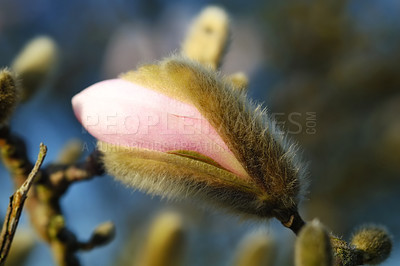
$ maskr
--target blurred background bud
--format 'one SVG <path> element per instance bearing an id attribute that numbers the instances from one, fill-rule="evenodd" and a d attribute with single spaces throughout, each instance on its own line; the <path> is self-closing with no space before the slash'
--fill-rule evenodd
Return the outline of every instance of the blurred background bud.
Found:
<path id="1" fill-rule="evenodd" d="M 21 81 L 22 92 L 21 97 L 22 101 L 28 100 L 44 83 L 51 73 L 54 73 L 58 55 L 58 47 L 52 38 L 45 36 L 40 36 L 29 41 L 15 59 L 12 65 L 12 69 L 16 72 Z"/>
<path id="2" fill-rule="evenodd" d="M 138 266 L 177 266 L 182 265 L 184 255 L 185 237 L 184 227 L 182 219 L 179 214 L 171 212 L 165 212 L 158 215 L 153 221 L 148 233 L 146 240 L 145 240 L 142 253 L 139 259 Z"/>
<path id="3" fill-rule="evenodd" d="M 260 231 L 250 233 L 243 238 L 240 243 L 236 251 L 234 263 L 235 266 L 250 266 L 248 265 L 257 266 L 270 266 L 274 265 L 276 257 L 276 253 L 277 249 L 276 244 L 273 238 L 265 232 Z"/>
<path id="4" fill-rule="evenodd" d="M 194 21 L 182 46 L 182 52 L 191 59 L 198 61 L 202 64 L 216 69 L 220 64 L 227 47 L 230 30 L 229 19 L 227 14 L 224 9 L 213 6 L 209 6 L 202 11 Z"/>
<path id="5" fill-rule="evenodd" d="M 332 266 L 333 261 L 332 256 L 333 255 L 331 245 L 330 238 L 328 233 L 322 224 L 317 220 L 313 220 L 313 221 L 305 225 L 298 236 L 298 239 L 296 240 L 295 257 L 295 266 Z"/>
<path id="6" fill-rule="evenodd" d="M 387 230 L 380 226 L 368 225 L 361 228 L 355 232 L 351 240 L 351 244 L 356 248 L 364 252 L 363 255 L 365 265 L 366 264 L 378 264 L 382 262 L 387 259 L 391 251 L 392 247 L 392 239 Z"/>
<path id="7" fill-rule="evenodd" d="M 81 140 L 77 139 L 72 139 L 67 142 L 61 150 L 58 155 L 57 159 L 57 163 L 64 164 L 71 164 L 76 162 L 79 160 L 83 153 L 83 143 Z"/>
<path id="8" fill-rule="evenodd" d="M 14 237 L 10 252 L 7 258 L 7 265 L 17 266 L 24 265 L 24 264 L 31 252 L 35 246 L 36 243 L 35 236 L 29 229 L 23 228 L 18 228 Z"/>
<path id="9" fill-rule="evenodd" d="M 247 91 L 248 87 L 248 82 L 249 82 L 247 77 L 244 73 L 240 72 L 236 73 L 235 73 L 227 77 L 230 82 L 232 82 L 233 86 L 240 91 Z"/>
<path id="10" fill-rule="evenodd" d="M 96 246 L 103 245 L 104 245 L 110 242 L 115 236 L 115 225 L 111 222 L 105 222 L 96 227 L 92 234 L 91 238 L 89 242 Z"/>

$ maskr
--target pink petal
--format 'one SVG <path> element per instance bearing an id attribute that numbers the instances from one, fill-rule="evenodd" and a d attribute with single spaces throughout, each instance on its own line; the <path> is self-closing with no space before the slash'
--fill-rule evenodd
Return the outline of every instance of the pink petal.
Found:
<path id="1" fill-rule="evenodd" d="M 215 130 L 194 106 L 174 99 L 154 91 L 121 79 L 114 79 L 100 82 L 93 85 L 73 97 L 72 104 L 76 116 L 89 133 L 99 140 L 116 145 L 142 148 L 164 152 L 180 150 L 195 151 L 211 158 L 229 171 L 243 177 L 247 176 L 245 171 L 228 147 Z"/>

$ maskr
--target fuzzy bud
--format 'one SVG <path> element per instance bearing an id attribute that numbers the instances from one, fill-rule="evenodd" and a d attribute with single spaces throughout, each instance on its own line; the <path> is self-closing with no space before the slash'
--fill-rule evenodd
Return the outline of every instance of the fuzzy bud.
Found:
<path id="1" fill-rule="evenodd" d="M 102 245 L 104 245 L 110 242 L 115 236 L 115 225 L 111 222 L 105 222 L 96 227 L 94 231 L 93 232 L 90 242 L 91 243 L 97 246 Z"/>
<path id="2" fill-rule="evenodd" d="M 46 36 L 41 36 L 33 39 L 25 46 L 15 59 L 12 66 L 13 69 L 21 80 L 22 91 L 21 100 L 24 101 L 28 100 L 38 89 L 45 81 L 53 71 L 57 60 L 58 49 L 56 43 L 50 38 Z"/>
<path id="3" fill-rule="evenodd" d="M 211 6 L 204 9 L 192 24 L 187 37 L 182 46 L 182 53 L 192 59 L 197 61 L 206 66 L 209 66 L 215 69 L 219 66 L 227 46 L 229 35 L 229 20 L 228 16 L 222 8 Z"/>
<path id="4" fill-rule="evenodd" d="M 247 91 L 248 86 L 248 82 L 249 82 L 247 77 L 244 73 L 240 72 L 236 73 L 235 73 L 229 76 L 228 75 L 228 80 L 233 84 L 234 88 L 240 91 Z"/>
<path id="5" fill-rule="evenodd" d="M 187 198 L 201 200 L 218 207 L 224 207 L 238 213 L 265 218 L 275 217 L 296 232 L 302 224 L 297 213 L 297 205 L 301 198 L 304 187 L 305 167 L 300 161 L 296 152 L 296 146 L 289 141 L 262 107 L 255 105 L 242 93 L 236 90 L 214 71 L 186 58 L 171 57 L 155 65 L 146 65 L 135 71 L 122 75 L 121 79 L 109 80 L 95 84 L 74 97 L 72 101 L 76 116 L 87 130 L 100 141 L 100 150 L 104 155 L 104 165 L 108 173 L 132 187 L 153 194 L 175 198 Z"/>
<path id="6" fill-rule="evenodd" d="M 156 218 L 151 226 L 143 252 L 138 265 L 155 266 L 178 266 L 182 264 L 184 241 L 185 240 L 184 235 L 183 222 L 181 216 L 175 213 L 167 212 L 161 214 Z"/>
<path id="7" fill-rule="evenodd" d="M 333 262 L 332 255 L 333 255 L 331 245 L 330 238 L 328 233 L 322 224 L 318 220 L 314 220 L 303 227 L 296 241 L 295 252 L 295 266 L 331 266 Z"/>
<path id="8" fill-rule="evenodd" d="M 363 251 L 363 262 L 366 264 L 378 264 L 382 262 L 389 257 L 392 247 L 392 240 L 387 230 L 382 227 L 373 225 L 371 226 L 366 226 L 361 228 L 355 232 L 352 238 L 351 243 L 356 249 Z"/>
<path id="9" fill-rule="evenodd" d="M 236 257 L 234 265 L 237 266 L 250 266 L 248 265 L 257 266 L 264 266 L 273 265 L 275 260 L 276 254 L 276 249 L 274 241 L 266 233 L 260 232 L 252 233 L 246 236 L 241 242 L 237 251 Z"/>
<path id="10" fill-rule="evenodd" d="M 17 84 L 16 80 L 12 72 L 6 69 L 2 69 L 0 72 L 0 126 L 7 121 L 14 110 L 18 102 L 19 96 Z"/>
<path id="11" fill-rule="evenodd" d="M 10 252 L 7 258 L 7 265 L 24 265 L 24 263 L 27 259 L 35 246 L 36 242 L 36 239 L 34 233 L 24 228 L 18 228 L 11 247 Z"/>
<path id="12" fill-rule="evenodd" d="M 57 159 L 57 163 L 62 164 L 70 164 L 74 163 L 79 160 L 83 152 L 83 144 L 80 140 L 76 139 L 72 139 L 65 144 L 61 151 L 58 155 Z"/>

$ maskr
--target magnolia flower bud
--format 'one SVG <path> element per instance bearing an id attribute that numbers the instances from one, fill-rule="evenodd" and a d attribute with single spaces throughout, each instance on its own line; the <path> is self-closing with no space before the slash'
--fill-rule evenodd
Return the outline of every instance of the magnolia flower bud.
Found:
<path id="1" fill-rule="evenodd" d="M 297 213 L 297 208 L 304 186 L 304 167 L 299 161 L 295 147 L 276 126 L 263 108 L 252 103 L 245 94 L 232 88 L 232 83 L 224 82 L 225 78 L 195 62 L 179 57 L 173 57 L 154 65 L 147 65 L 123 75 L 118 79 L 105 81 L 95 84 L 74 97 L 72 101 L 76 116 L 87 130 L 100 141 L 100 148 L 104 154 L 104 162 L 107 172 L 132 187 L 154 194 L 171 197 L 187 197 L 207 201 L 213 205 L 222 206 L 236 212 L 266 218 L 275 217 L 297 232 L 302 223 Z"/>

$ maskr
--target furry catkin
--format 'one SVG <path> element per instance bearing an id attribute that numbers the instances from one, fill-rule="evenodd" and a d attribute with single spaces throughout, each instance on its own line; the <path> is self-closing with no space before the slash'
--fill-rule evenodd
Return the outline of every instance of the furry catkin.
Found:
<path id="1" fill-rule="evenodd" d="M 244 93 L 232 88 L 232 84 L 211 70 L 184 57 L 174 56 L 156 64 L 143 66 L 137 70 L 124 74 L 122 78 L 189 104 L 195 106 L 217 131 L 248 174 L 242 177 L 203 161 L 175 154 L 139 149 L 133 149 L 102 143 L 105 166 L 109 173 L 130 186 L 158 195 L 172 197 L 187 197 L 208 201 L 215 205 L 226 207 L 233 211 L 263 217 L 274 217 L 286 222 L 296 210 L 304 188 L 304 167 L 299 161 L 295 146 L 289 142 L 263 108 L 251 102 Z"/>

